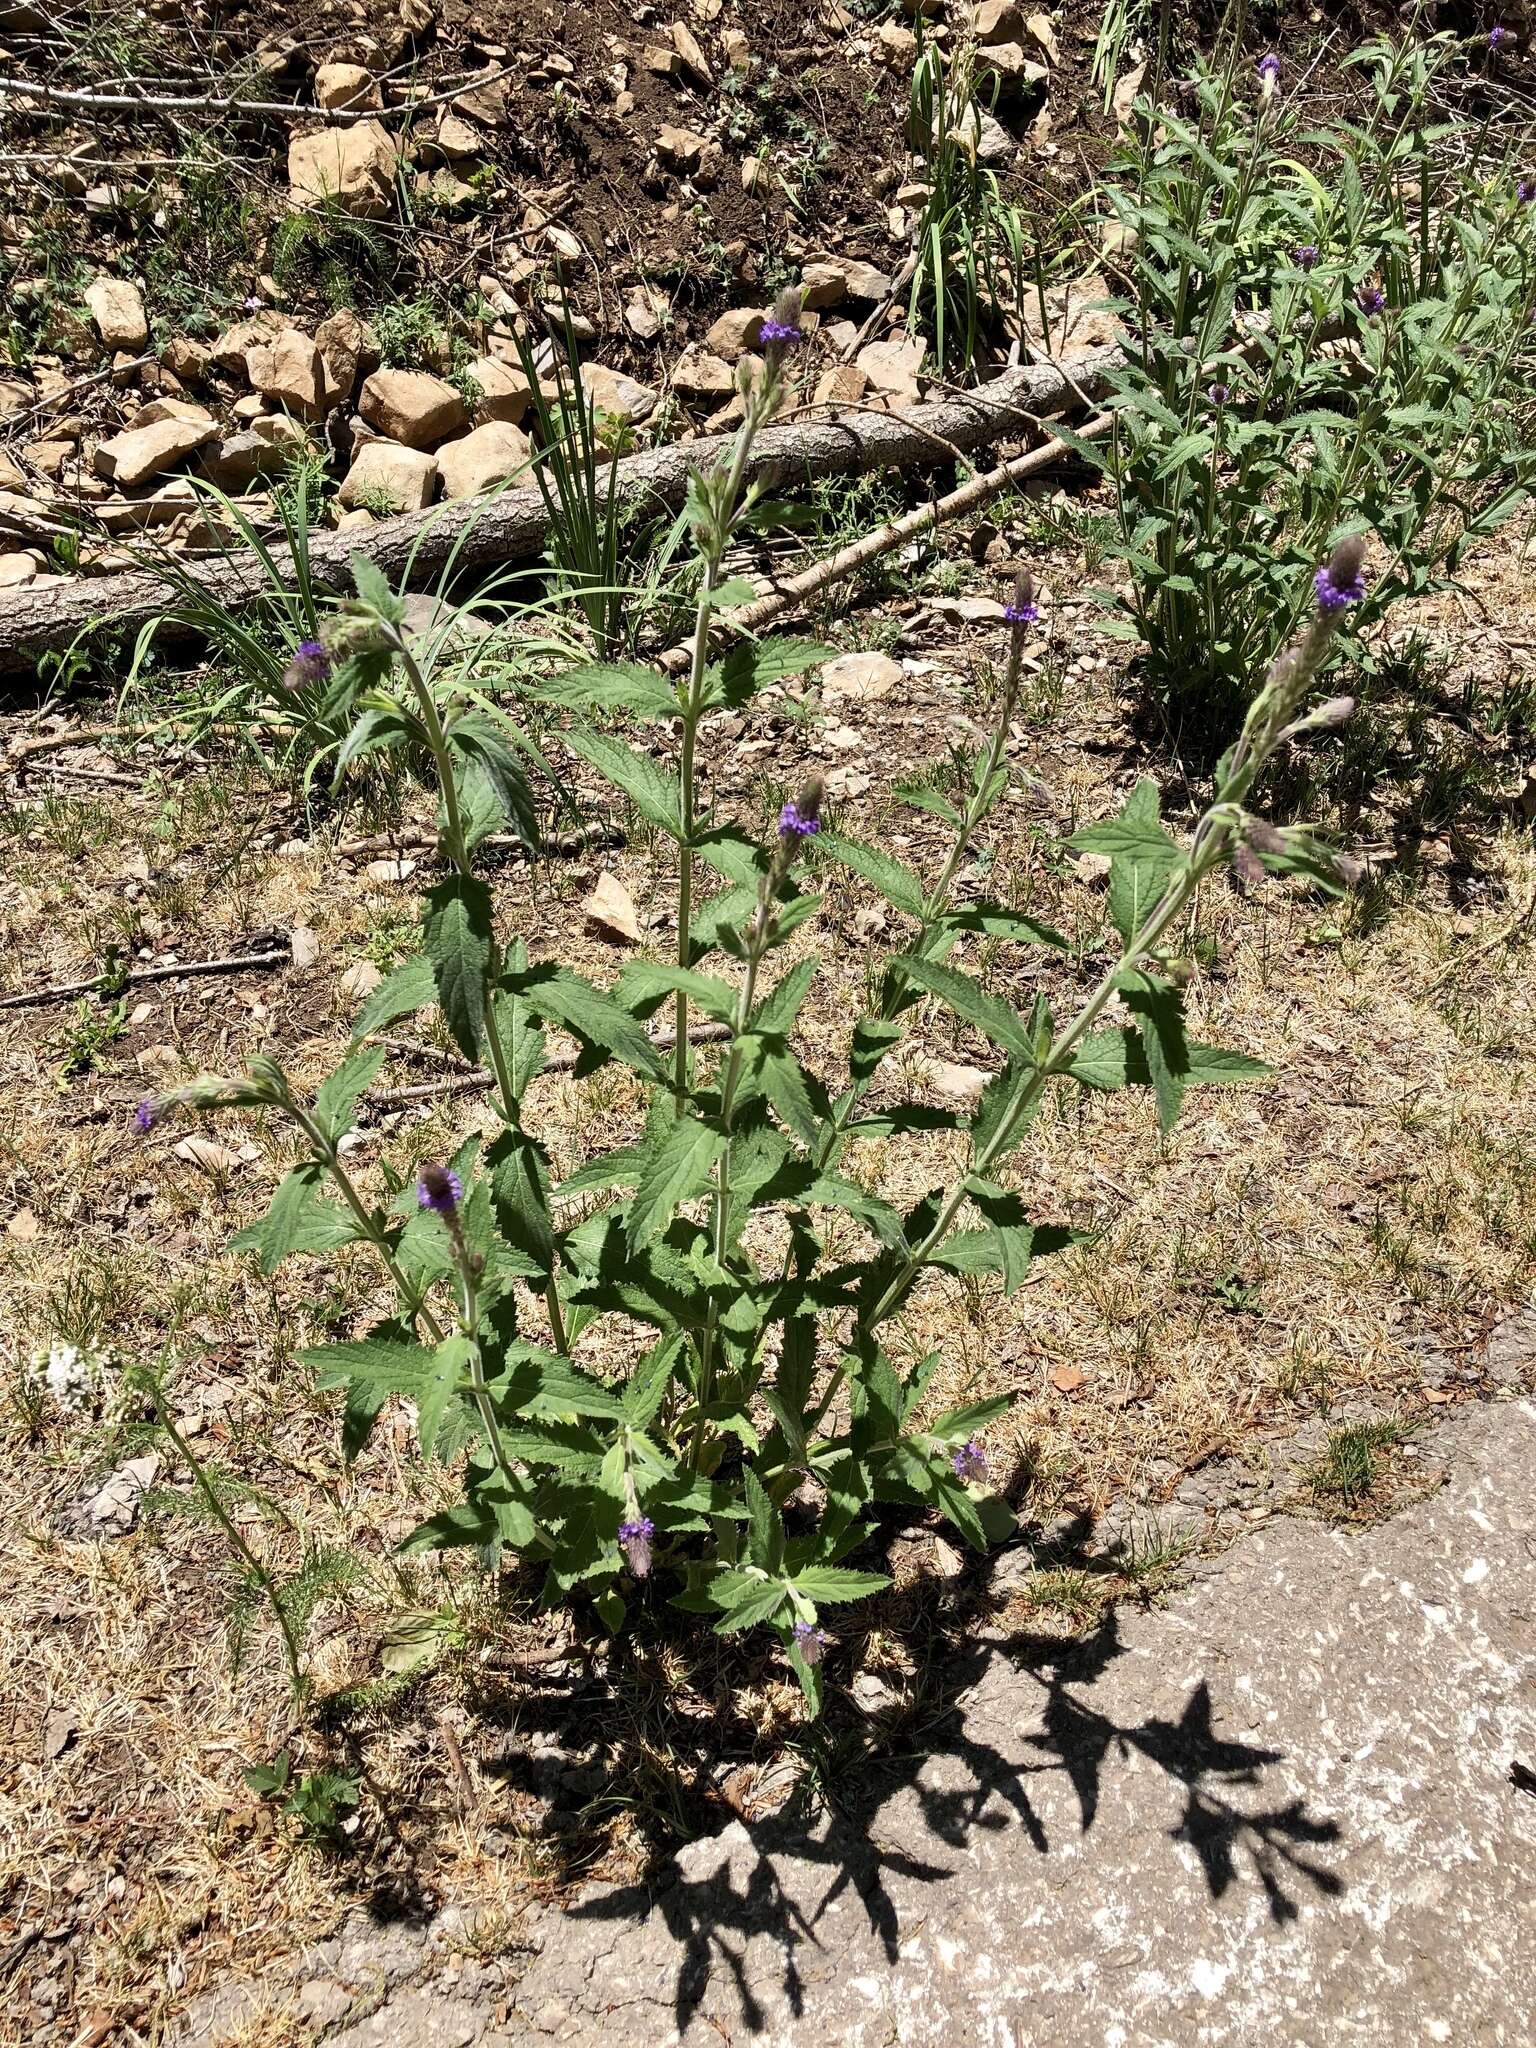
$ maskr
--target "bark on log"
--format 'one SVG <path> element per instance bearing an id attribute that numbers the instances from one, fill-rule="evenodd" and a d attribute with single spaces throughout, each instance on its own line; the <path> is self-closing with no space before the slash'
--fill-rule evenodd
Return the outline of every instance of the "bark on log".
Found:
<path id="1" fill-rule="evenodd" d="M 935 463 L 935 435 L 967 452 L 1032 431 L 1043 418 L 1102 396 L 1105 373 L 1121 352 L 1109 347 L 1060 365 L 1045 363 L 1012 369 L 990 384 L 889 415 L 866 413 L 768 428 L 756 440 L 746 475 L 772 489 L 787 490 L 831 476 Z M 401 588 L 432 585 L 450 560 L 466 569 L 531 558 L 542 549 L 549 524 L 540 491 L 529 485 L 487 500 L 458 501 L 382 521 L 365 533 L 317 533 L 310 542 L 310 569 L 317 581 L 339 591 L 349 588 L 352 555 L 365 554 Z M 65 649 L 93 626 L 132 633 L 175 603 L 175 590 L 146 552 L 146 567 L 31 590 L 25 586 L 0 593 L 0 669 L 22 669 L 40 653 Z M 626 503 L 662 509 L 681 504 L 691 470 L 707 466 L 729 447 L 732 437 L 721 434 L 628 457 L 618 465 L 616 487 Z M 211 561 L 180 560 L 181 573 L 194 575 L 211 596 L 230 608 L 251 602 L 266 584 L 265 570 L 255 556 L 242 552 Z M 275 560 L 286 566 L 286 550 L 276 550 Z"/>

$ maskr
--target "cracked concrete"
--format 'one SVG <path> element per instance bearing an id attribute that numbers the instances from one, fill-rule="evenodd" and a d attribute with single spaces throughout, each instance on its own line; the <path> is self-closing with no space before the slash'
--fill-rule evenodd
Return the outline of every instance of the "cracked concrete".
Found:
<path id="1" fill-rule="evenodd" d="M 1081 1643 L 990 1631 L 955 1677 L 955 1712 L 864 1807 L 807 1826 L 788 1813 L 690 1844 L 663 1888 L 593 1888 L 566 1913 L 544 1912 L 524 1929 L 532 1953 L 499 1965 L 456 1960 L 446 1918 L 407 1937 L 352 1924 L 308 1960 L 299 2002 L 328 2048 L 509 2048 L 513 2042 L 684 2044 L 986 2044 L 986 2048 L 1210 2048 L 1210 2044 L 1525 2044 L 1536 2032 L 1536 1799 L 1511 1777 L 1515 1762 L 1536 1768 L 1536 1403 L 1461 1408 L 1432 1439 L 1447 1482 L 1382 1524 L 1356 1531 L 1279 1518 L 1246 1535 L 1159 1610 L 1117 1612 Z M 216 2043 L 235 2017 L 207 2007 L 184 2039 Z"/>

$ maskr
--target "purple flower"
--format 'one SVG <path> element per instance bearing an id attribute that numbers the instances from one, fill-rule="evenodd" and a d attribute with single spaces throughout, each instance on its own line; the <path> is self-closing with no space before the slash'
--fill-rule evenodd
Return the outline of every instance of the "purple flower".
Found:
<path id="1" fill-rule="evenodd" d="M 460 1176 L 453 1169 L 430 1163 L 420 1168 L 417 1184 L 417 1197 L 419 1206 L 446 1219 L 454 1218 L 463 1197 L 463 1188 Z"/>
<path id="2" fill-rule="evenodd" d="M 1368 283 L 1362 283 L 1357 288 L 1355 294 L 1356 302 L 1361 312 L 1368 316 L 1372 316 L 1381 313 L 1386 305 L 1386 295 L 1381 287 Z"/>
<path id="3" fill-rule="evenodd" d="M 157 1105 L 152 1097 L 147 1096 L 140 1099 L 133 1113 L 133 1121 L 140 1134 L 147 1134 L 154 1126 L 157 1120 Z"/>
<path id="4" fill-rule="evenodd" d="M 792 1645 L 807 1665 L 813 1667 L 820 1664 L 831 1639 L 823 1630 L 813 1623 L 798 1620 L 792 1627 Z"/>
<path id="5" fill-rule="evenodd" d="M 759 332 L 760 343 L 791 346 L 803 340 L 803 330 L 790 322 L 781 320 L 771 314 L 763 320 Z"/>
<path id="6" fill-rule="evenodd" d="M 1536 176 L 1527 175 L 1519 179 L 1515 188 L 1516 199 L 1522 205 L 1531 203 L 1536 197 Z"/>
<path id="7" fill-rule="evenodd" d="M 1293 261 L 1303 270 L 1309 271 L 1316 266 L 1320 256 L 1319 246 L 1313 243 L 1307 243 L 1297 246 L 1293 252 Z"/>
<path id="8" fill-rule="evenodd" d="M 1266 90 L 1273 90 L 1278 84 L 1282 69 L 1281 61 L 1276 53 L 1270 52 L 1259 59 L 1256 68 L 1258 76 Z"/>
<path id="9" fill-rule="evenodd" d="M 1230 387 L 1223 382 L 1215 382 L 1208 388 L 1207 395 L 1213 407 L 1219 409 L 1225 407 L 1230 401 L 1232 394 Z"/>
<path id="10" fill-rule="evenodd" d="M 283 673 L 282 682 L 284 688 L 295 692 L 325 681 L 330 675 L 332 665 L 324 644 L 315 638 L 301 641 Z"/>
<path id="11" fill-rule="evenodd" d="M 976 1441 L 972 1438 L 954 1452 L 951 1458 L 952 1469 L 963 1480 L 983 1480 L 986 1476 L 988 1467 L 986 1456 Z"/>
<path id="12" fill-rule="evenodd" d="M 778 829 L 780 836 L 797 840 L 817 834 L 820 828 L 820 819 L 814 813 L 803 810 L 797 802 L 791 800 L 782 807 L 779 818 Z"/>
<path id="13" fill-rule="evenodd" d="M 1329 561 L 1316 572 L 1314 587 L 1319 608 L 1325 615 L 1339 612 L 1350 605 L 1360 602 L 1365 596 L 1363 573 L 1364 543 L 1353 537 L 1339 543 Z"/>
<path id="14" fill-rule="evenodd" d="M 1039 608 L 1036 601 L 1033 580 L 1029 573 L 1021 570 L 1017 577 L 1011 598 L 1004 610 L 1005 621 L 1016 626 L 1031 625 L 1037 623 L 1039 616 Z"/>
<path id="15" fill-rule="evenodd" d="M 1487 33 L 1487 45 L 1490 51 L 1496 53 L 1507 42 L 1511 39 L 1511 31 L 1502 25 L 1496 23 Z"/>
<path id="16" fill-rule="evenodd" d="M 650 1573 L 652 1561 L 652 1541 L 656 1528 L 651 1518 L 642 1514 L 620 1524 L 617 1534 L 619 1543 L 633 1576 L 640 1580 Z"/>

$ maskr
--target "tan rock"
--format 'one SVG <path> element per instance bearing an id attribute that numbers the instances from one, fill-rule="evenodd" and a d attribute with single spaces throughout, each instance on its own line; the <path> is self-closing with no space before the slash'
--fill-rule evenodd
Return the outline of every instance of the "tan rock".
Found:
<path id="1" fill-rule="evenodd" d="M 707 138 L 693 131 L 665 123 L 658 132 L 656 143 L 658 157 L 686 173 L 698 168 L 709 146 Z"/>
<path id="2" fill-rule="evenodd" d="M 265 309 L 231 326 L 216 337 L 208 352 L 214 367 L 230 375 L 243 377 L 246 372 L 246 356 L 251 348 L 271 340 L 289 324 L 281 315 L 269 309 Z"/>
<path id="3" fill-rule="evenodd" d="M 206 381 L 211 365 L 211 353 L 207 346 L 188 337 L 178 335 L 169 342 L 162 354 L 162 363 L 181 383 L 195 387 L 202 385 Z"/>
<path id="4" fill-rule="evenodd" d="M 215 438 L 218 430 L 212 418 L 205 413 L 201 421 L 172 417 L 122 432 L 99 444 L 95 453 L 96 473 L 128 490 L 171 468 Z"/>
<path id="5" fill-rule="evenodd" d="M 684 69 L 697 84 L 707 89 L 713 87 L 714 80 L 712 71 L 697 40 L 687 25 L 680 21 L 675 21 L 671 28 L 672 41 Z"/>
<path id="6" fill-rule="evenodd" d="M 624 316 L 625 324 L 638 339 L 648 342 L 656 338 L 670 310 L 669 302 L 660 294 L 643 285 L 635 287 L 625 305 Z"/>
<path id="7" fill-rule="evenodd" d="M 370 121 L 291 138 L 288 161 L 291 204 L 302 209 L 332 197 L 348 212 L 359 217 L 383 217 L 392 210 L 397 152 L 391 137 L 380 123 Z"/>
<path id="8" fill-rule="evenodd" d="M 721 48 L 729 67 L 735 71 L 746 71 L 750 65 L 750 46 L 747 36 L 740 29 L 732 28 L 721 32 Z"/>
<path id="9" fill-rule="evenodd" d="M 1060 60 L 1059 48 L 1050 16 L 1043 12 L 1033 12 L 1025 19 L 1024 26 L 1026 32 L 1038 48 L 1042 50 L 1051 64 L 1058 64 Z"/>
<path id="10" fill-rule="evenodd" d="M 824 256 L 807 263 L 802 276 L 802 304 L 810 311 L 841 303 L 845 297 L 872 302 L 884 302 L 892 291 L 892 278 L 876 266 L 858 259 L 840 256 Z"/>
<path id="11" fill-rule="evenodd" d="M 484 151 L 484 140 L 479 130 L 450 108 L 443 108 L 440 113 L 430 144 L 432 150 L 450 163 L 477 159 Z"/>
<path id="12" fill-rule="evenodd" d="M 869 380 L 866 372 L 856 364 L 844 364 L 826 371 L 819 378 L 814 390 L 813 402 L 818 405 L 856 405 L 864 399 L 869 389 Z"/>
<path id="13" fill-rule="evenodd" d="M 337 503 L 346 510 L 360 505 L 371 511 L 402 513 L 423 509 L 430 501 L 437 481 L 438 467 L 435 457 L 388 441 L 367 442 L 356 456 L 337 493 Z"/>
<path id="14" fill-rule="evenodd" d="M 873 702 L 888 696 L 893 689 L 905 683 L 905 672 L 893 658 L 880 652 L 862 651 L 844 654 L 825 664 L 819 672 L 823 692 L 830 696 L 856 702 Z"/>
<path id="15" fill-rule="evenodd" d="M 641 934 L 636 907 L 630 893 L 612 872 L 603 871 L 599 876 L 592 893 L 582 907 L 587 923 L 603 936 L 629 944 L 638 944 Z"/>
<path id="16" fill-rule="evenodd" d="M 731 362 L 757 345 L 763 321 L 767 316 L 765 309 L 748 307 L 730 310 L 718 317 L 705 335 L 705 346 L 711 352 Z"/>
<path id="17" fill-rule="evenodd" d="M 972 32 L 975 40 L 981 47 L 1021 40 L 1025 32 L 1024 11 L 1018 0 L 979 0 L 972 13 Z"/>
<path id="18" fill-rule="evenodd" d="M 520 369 L 492 355 L 475 361 L 466 374 L 480 393 L 471 406 L 476 423 L 494 421 L 516 425 L 523 419 L 532 402 L 531 386 Z"/>
<path id="19" fill-rule="evenodd" d="M 65 464 L 75 456 L 78 443 L 72 438 L 46 437 L 25 445 L 24 453 L 28 464 L 42 475 L 57 479 Z"/>
<path id="20" fill-rule="evenodd" d="M 351 402 L 359 376 L 373 370 L 378 360 L 377 341 L 370 327 L 353 310 L 344 308 L 330 315 L 317 327 L 315 339 L 323 360 L 325 386 L 324 401 L 327 410 Z"/>
<path id="21" fill-rule="evenodd" d="M 720 357 L 707 352 L 697 344 L 690 344 L 674 365 L 672 379 L 675 389 L 686 397 L 716 399 L 728 398 L 735 388 L 735 376 L 730 364 Z"/>
<path id="22" fill-rule="evenodd" d="M 38 565 L 30 554 L 17 551 L 0 554 L 0 589 L 16 588 L 32 582 L 38 574 Z"/>
<path id="23" fill-rule="evenodd" d="M 1023 47 L 1015 42 L 989 46 L 977 54 L 977 77 L 997 78 L 1003 91 L 1018 93 L 1049 80 L 1049 70 L 1045 65 L 1027 56 Z"/>
<path id="24" fill-rule="evenodd" d="M 643 67 L 655 75 L 667 78 L 681 77 L 683 67 L 681 58 L 675 48 L 670 48 L 659 45 L 648 45 L 642 51 L 640 60 Z"/>
<path id="25" fill-rule="evenodd" d="M 530 452 L 528 438 L 515 427 L 503 421 L 492 421 L 440 446 L 436 453 L 444 498 L 459 499 L 475 496 L 514 479 L 527 469 Z"/>
<path id="26" fill-rule="evenodd" d="M 216 440 L 204 450 L 199 466 L 202 474 L 220 490 L 237 494 L 258 481 L 282 473 L 295 449 L 306 439 L 301 426 L 279 414 L 262 422 L 270 431 L 260 433 L 254 426 Z M 281 426 L 291 438 L 285 440 L 273 434 L 269 428 Z"/>
<path id="27" fill-rule="evenodd" d="M 363 385 L 358 406 L 364 420 L 391 439 L 413 449 L 425 448 L 454 434 L 466 424 L 467 416 L 463 398 L 453 386 L 428 373 L 394 369 L 376 370 Z"/>
<path id="28" fill-rule="evenodd" d="M 136 286 L 126 280 L 102 276 L 94 280 L 84 293 L 85 302 L 102 342 L 108 347 L 136 354 L 145 348 L 148 338 L 148 325 L 142 298 Z"/>
<path id="29" fill-rule="evenodd" d="M 206 408 L 186 399 L 170 396 L 165 396 L 148 402 L 135 416 L 132 424 L 136 427 L 147 427 L 168 419 L 178 419 L 194 424 L 207 423 L 213 416 Z"/>
<path id="30" fill-rule="evenodd" d="M 366 67 L 351 63 L 333 62 L 320 65 L 315 72 L 315 96 L 319 105 L 327 109 L 376 109 L 382 105 L 379 83 Z"/>
<path id="31" fill-rule="evenodd" d="M 856 358 L 857 366 L 866 373 L 871 390 L 903 405 L 915 403 L 919 397 L 918 374 L 926 353 L 926 345 L 920 337 L 897 336 L 887 340 L 868 344 Z"/>
<path id="32" fill-rule="evenodd" d="M 642 421 L 654 410 L 659 395 L 655 389 L 601 364 L 583 364 L 581 371 L 583 389 L 590 396 L 599 412 L 629 423 Z"/>
<path id="33" fill-rule="evenodd" d="M 874 39 L 874 54 L 877 61 L 898 69 L 909 68 L 916 59 L 917 41 L 913 32 L 902 24 L 888 21 L 880 25 Z"/>
<path id="34" fill-rule="evenodd" d="M 253 389 L 304 420 L 321 418 L 326 410 L 327 382 L 324 359 L 314 339 L 299 329 L 287 328 L 269 341 L 254 346 L 246 355 L 247 373 Z"/>

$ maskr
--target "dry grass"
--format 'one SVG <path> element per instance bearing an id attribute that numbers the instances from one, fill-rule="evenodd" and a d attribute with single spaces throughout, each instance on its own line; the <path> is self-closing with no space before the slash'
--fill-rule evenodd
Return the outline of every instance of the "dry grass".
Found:
<path id="1" fill-rule="evenodd" d="M 333 827 L 310 836 L 234 762 L 187 774 L 147 766 L 143 791 L 30 781 L 2 814 L 7 982 L 21 988 L 91 973 L 106 945 L 227 954 L 269 927 L 312 926 L 322 947 L 312 970 L 130 992 L 120 1033 L 96 1044 L 67 1007 L 10 1013 L 0 1034 L 0 1281 L 13 1486 L 21 1503 L 3 1532 L 8 1759 L 0 1776 L 0 1858 L 19 2039 L 69 2039 L 82 2014 L 107 2011 L 149 2037 L 236 1958 L 246 1970 L 325 1931 L 349 1897 L 474 1897 L 487 1944 L 514 1944 L 521 1912 L 590 1871 L 632 1873 L 701 1824 L 773 1803 L 794 1774 L 826 1786 L 851 1758 L 919 1731 L 943 1705 L 944 1645 L 983 1611 L 980 1594 L 930 1532 L 895 1541 L 893 1595 L 847 1628 L 837 1679 L 879 1682 L 881 1718 L 838 1707 L 812 1732 L 774 1655 L 640 1623 L 633 1643 L 530 1665 L 569 1624 L 538 1614 L 524 1580 L 391 1560 L 393 1542 L 452 1491 L 451 1476 L 419 1465 L 405 1419 L 389 1415 L 354 1470 L 338 1468 L 334 1413 L 292 1361 L 299 1347 L 382 1314 L 387 1298 L 360 1248 L 262 1280 L 222 1245 L 263 1203 L 289 1155 L 281 1132 L 230 1117 L 207 1130 L 235 1156 L 217 1175 L 175 1155 L 180 1129 L 135 1139 L 126 1117 L 143 1088 L 277 1048 L 302 1080 L 326 1073 L 345 1037 L 344 969 L 410 948 L 415 883 L 374 880 L 335 859 Z M 1511 548 L 1483 570 L 1484 620 L 1423 608 L 1443 671 L 1417 684 L 1432 706 L 1362 779 L 1339 740 L 1316 792 L 1376 865 L 1354 901 L 1214 887 L 1191 937 L 1193 1026 L 1275 1065 L 1264 1087 L 1197 1094 L 1170 1140 L 1133 1095 L 1051 1105 L 1015 1164 L 1031 1212 L 1086 1234 L 1004 1303 L 990 1287 L 936 1281 L 909 1308 L 895 1347 L 943 1352 L 936 1403 L 1008 1389 L 1017 1402 L 987 1448 L 1027 1521 L 1165 1495 L 1214 1451 L 1262 1461 L 1276 1432 L 1362 1395 L 1419 1416 L 1426 1339 L 1473 1363 L 1491 1322 L 1529 1293 L 1536 1246 L 1536 1032 L 1526 988 L 1533 862 L 1511 798 L 1520 769 L 1466 706 L 1527 685 L 1527 654 L 1497 636 L 1522 599 Z M 167 1362 L 175 1409 L 203 1455 L 256 1491 L 239 1512 L 248 1539 L 290 1570 L 309 1546 L 346 1545 L 364 1564 L 359 1582 L 312 1618 L 309 1646 L 333 1760 L 362 1780 L 365 1816 L 350 1858 L 316 1856 L 242 1784 L 243 1767 L 286 1746 L 313 1760 L 321 1739 L 296 1723 L 267 1628 L 237 1676 L 225 1649 L 229 1559 L 214 1525 L 162 1507 L 122 1541 L 83 1544 L 57 1533 L 59 1512 L 141 1443 L 141 1419 L 117 1406 L 75 1422 L 24 1395 L 26 1361 L 59 1337 Z M 967 966 L 1013 996 L 1078 988 L 1104 928 L 1103 886 L 1059 851 L 1059 837 L 1113 807 L 1145 763 L 1107 658 L 1064 669 L 1089 622 L 1060 606 L 1039 686 L 1040 716 L 1017 735 L 1025 785 L 1006 809 L 986 888 L 1082 936 L 1081 960 L 969 952 Z M 789 701 L 746 732 L 716 731 L 709 759 L 722 805 L 757 823 L 811 759 L 869 773 L 868 792 L 844 805 L 853 829 L 923 865 L 933 837 L 889 796 L 894 767 L 934 761 L 978 712 L 995 627 L 966 634 L 912 602 L 889 611 L 924 664 L 907 700 L 828 711 Z M 602 979 L 618 956 L 580 925 L 597 857 L 505 871 L 499 897 L 510 928 Z M 871 934 L 866 894 L 833 875 L 813 944 L 824 966 L 808 1018 L 811 1059 L 833 1073 L 846 1021 L 862 1000 Z M 562 1164 L 629 1135 L 637 1102 L 627 1079 L 541 1079 L 533 1120 Z M 485 1113 L 472 1097 L 379 1116 L 354 1164 L 442 1153 Z M 1018 1600 L 1034 1626 L 1079 1627 L 1136 1578 L 1066 1564 L 1038 1574 Z M 919 1148 L 857 1147 L 849 1170 L 898 1201 L 935 1183 L 956 1155 L 943 1137 Z M 425 1677 L 381 1682 L 380 1651 L 402 1613 L 441 1611 L 447 1651 Z M 990 1054 L 937 1006 L 922 1014 L 905 1077 Z M 666 899 L 652 847 L 605 856 L 645 910 Z M 305 2038 L 274 2013 L 252 2038 Z M 395 1083 L 433 1070 L 402 1056 Z"/>

